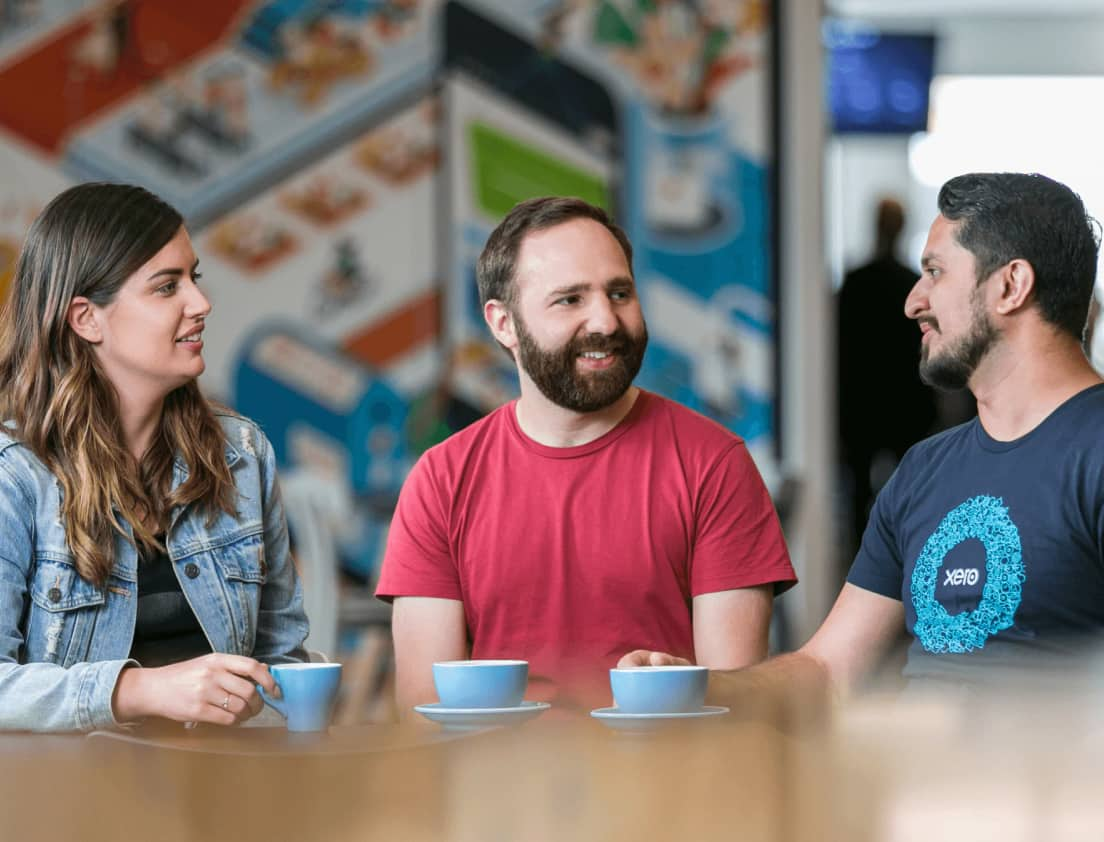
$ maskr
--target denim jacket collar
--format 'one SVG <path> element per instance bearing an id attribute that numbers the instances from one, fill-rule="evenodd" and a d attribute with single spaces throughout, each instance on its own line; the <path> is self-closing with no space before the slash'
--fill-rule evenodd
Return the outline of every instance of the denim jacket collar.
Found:
<path id="1" fill-rule="evenodd" d="M 173 467 L 172 489 L 174 490 L 181 485 L 187 480 L 189 473 L 187 464 L 181 456 L 178 454 L 174 456 Z M 227 467 L 231 467 L 242 458 L 241 453 L 227 440 L 224 453 Z"/>

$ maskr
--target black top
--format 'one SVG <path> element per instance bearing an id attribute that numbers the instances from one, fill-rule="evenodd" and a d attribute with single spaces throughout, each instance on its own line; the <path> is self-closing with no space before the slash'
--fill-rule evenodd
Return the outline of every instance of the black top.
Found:
<path id="1" fill-rule="evenodd" d="M 916 322 L 905 315 L 903 306 L 919 274 L 889 257 L 884 257 L 853 270 L 846 277 L 838 299 L 838 347 L 839 429 L 845 450 L 889 450 L 899 460 L 910 446 L 928 434 L 936 416 L 935 392 L 920 381 L 919 370 L 921 333 Z"/>
<path id="2" fill-rule="evenodd" d="M 155 667 L 178 662 L 211 653 L 211 647 L 194 613 L 182 592 L 181 586 L 170 560 L 164 552 L 156 551 L 150 554 L 140 553 L 138 569 L 138 593 L 136 625 L 130 657 L 136 660 L 144 667 Z"/>

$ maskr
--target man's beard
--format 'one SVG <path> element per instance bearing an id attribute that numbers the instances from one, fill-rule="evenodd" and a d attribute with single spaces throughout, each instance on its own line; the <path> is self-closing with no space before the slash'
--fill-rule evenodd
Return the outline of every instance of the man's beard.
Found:
<path id="1" fill-rule="evenodd" d="M 934 357 L 929 357 L 928 346 L 922 346 L 919 372 L 921 380 L 928 385 L 944 391 L 952 391 L 966 388 L 969 380 L 986 354 L 998 340 L 1000 333 L 993 325 L 984 309 L 981 294 L 973 294 L 971 298 L 971 324 L 968 332 L 950 347 L 944 350 Z"/>
<path id="2" fill-rule="evenodd" d="M 627 392 L 640 369 L 648 340 L 647 328 L 643 324 L 640 335 L 634 336 L 620 328 L 610 335 L 592 334 L 575 337 L 562 347 L 548 351 L 539 346 L 518 314 L 514 312 L 514 320 L 519 343 L 518 348 L 519 364 L 545 397 L 560 407 L 577 412 L 594 412 L 610 406 Z M 606 351 L 616 356 L 608 369 L 580 372 L 577 367 L 578 355 L 588 351 Z"/>

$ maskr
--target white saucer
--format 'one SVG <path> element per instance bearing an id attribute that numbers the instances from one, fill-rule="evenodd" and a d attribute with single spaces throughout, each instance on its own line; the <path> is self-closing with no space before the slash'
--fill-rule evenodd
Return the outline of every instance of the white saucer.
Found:
<path id="1" fill-rule="evenodd" d="M 729 713 L 730 708 L 722 706 L 703 706 L 700 710 L 687 712 L 659 713 L 624 713 L 614 706 L 592 710 L 590 715 L 613 729 L 631 731 L 646 731 L 684 721 L 718 716 Z"/>
<path id="2" fill-rule="evenodd" d="M 520 706 L 499 708 L 448 708 L 439 703 L 432 703 L 415 706 L 414 710 L 431 720 L 437 722 L 450 729 L 470 729 L 490 727 L 502 725 L 516 725 L 535 717 L 552 707 L 546 702 L 523 701 Z"/>

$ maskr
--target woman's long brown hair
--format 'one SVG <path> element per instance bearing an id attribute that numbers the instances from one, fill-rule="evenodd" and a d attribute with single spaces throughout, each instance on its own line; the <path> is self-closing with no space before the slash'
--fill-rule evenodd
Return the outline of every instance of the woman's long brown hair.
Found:
<path id="1" fill-rule="evenodd" d="M 19 258 L 9 297 L 0 316 L 0 420 L 43 461 L 61 484 L 61 512 L 69 549 L 80 577 L 102 588 L 115 563 L 115 535 L 129 536 L 123 522 L 129 523 L 137 546 L 150 550 L 160 546 L 156 534 L 166 528 L 173 507 L 197 504 L 213 519 L 219 510 L 234 515 L 234 486 L 225 457 L 226 439 L 210 405 L 193 380 L 166 396 L 159 428 L 138 465 L 122 440 L 117 394 L 101 370 L 88 343 L 71 330 L 66 317 L 73 297 L 82 296 L 101 307 L 108 304 L 127 280 L 173 238 L 184 223 L 178 212 L 143 188 L 125 185 L 83 184 L 63 192 L 47 206 L 32 225 Z M 179 456 L 187 467 L 187 480 L 171 491 L 174 459 Z"/>

